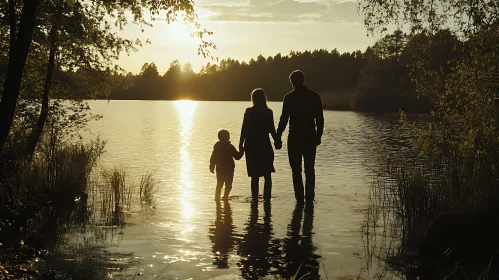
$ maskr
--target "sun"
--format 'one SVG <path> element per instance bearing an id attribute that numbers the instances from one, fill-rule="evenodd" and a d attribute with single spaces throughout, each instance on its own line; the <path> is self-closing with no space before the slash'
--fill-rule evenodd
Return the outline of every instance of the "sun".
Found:
<path id="1" fill-rule="evenodd" d="M 178 45 L 185 47 L 191 47 L 199 45 L 199 40 L 191 35 L 194 30 L 193 28 L 189 28 L 188 23 L 183 22 L 181 19 L 166 25 L 163 30 L 165 36 L 167 41 L 174 42 Z"/>

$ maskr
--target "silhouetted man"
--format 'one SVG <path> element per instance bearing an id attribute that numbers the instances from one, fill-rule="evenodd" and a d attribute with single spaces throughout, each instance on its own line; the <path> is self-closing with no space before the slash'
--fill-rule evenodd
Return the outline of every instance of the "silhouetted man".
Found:
<path id="1" fill-rule="evenodd" d="M 305 77 L 302 71 L 297 70 L 292 72 L 289 78 L 294 90 L 287 94 L 284 98 L 282 112 L 277 130 L 278 138 L 281 138 L 289 119 L 288 152 L 289 161 L 292 171 L 293 183 L 294 187 L 295 197 L 298 202 L 303 202 L 304 198 L 304 187 L 302 177 L 302 157 L 304 162 L 305 175 L 306 179 L 305 188 L 305 199 L 309 202 L 313 202 L 315 195 L 315 167 L 316 147 L 320 145 L 323 132 L 324 120 L 322 106 L 322 102 L 319 94 L 307 88 L 304 84 Z"/>

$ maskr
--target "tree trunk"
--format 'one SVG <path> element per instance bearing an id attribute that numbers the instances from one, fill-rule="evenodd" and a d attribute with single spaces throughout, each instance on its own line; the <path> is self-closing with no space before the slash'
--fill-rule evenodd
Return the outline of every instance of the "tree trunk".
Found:
<path id="1" fill-rule="evenodd" d="M 24 3 L 22 10 L 21 17 L 17 36 L 13 36 L 12 32 L 15 32 L 15 27 L 11 21 L 11 26 L 10 30 L 11 34 L 11 48 L 9 56 L 9 63 L 0 102 L 0 154 L 2 152 L 10 130 L 13 121 L 21 84 L 23 74 L 29 50 L 36 21 L 36 12 L 39 4 L 39 0 L 31 0 Z M 10 0 L 9 5 L 15 1 Z"/>
<path id="2" fill-rule="evenodd" d="M 25 151 L 25 158 L 31 159 L 35 151 L 36 147 L 38 143 L 44 127 L 48 115 L 49 107 L 49 100 L 48 96 L 52 83 L 52 79 L 55 63 L 55 39 L 51 39 L 51 45 L 49 54 L 49 58 L 47 66 L 47 71 L 43 91 L 41 112 L 36 125 L 31 132 Z M 51 33 L 55 32 L 55 27 L 53 27 Z"/>
<path id="3" fill-rule="evenodd" d="M 399 38 L 395 37 L 396 41 L 395 42 L 396 45 L 395 46 L 395 82 L 396 83 L 395 88 L 395 94 L 398 98 L 399 96 L 399 52 L 398 39 Z"/>

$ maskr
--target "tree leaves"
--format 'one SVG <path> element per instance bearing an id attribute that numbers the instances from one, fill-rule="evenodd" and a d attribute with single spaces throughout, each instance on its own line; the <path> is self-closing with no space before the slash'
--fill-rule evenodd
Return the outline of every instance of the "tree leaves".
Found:
<path id="1" fill-rule="evenodd" d="M 418 33 L 427 28 L 431 32 L 437 32 L 438 30 L 452 27 L 452 29 L 459 32 L 468 37 L 499 20 L 499 2 L 494 0 L 479 0 L 475 1 L 461 0 L 418 0 L 414 1 L 396 0 L 383 1 L 379 0 L 359 0 L 358 10 L 365 16 L 364 22 L 369 32 L 373 34 L 378 32 L 383 33 L 389 25 L 393 24 L 398 26 L 407 24 L 412 34 Z"/>

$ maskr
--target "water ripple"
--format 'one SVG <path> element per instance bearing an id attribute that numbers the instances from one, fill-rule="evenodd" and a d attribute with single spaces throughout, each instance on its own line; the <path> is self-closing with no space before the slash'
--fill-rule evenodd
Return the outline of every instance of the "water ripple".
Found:
<path id="1" fill-rule="evenodd" d="M 90 105 L 94 113 L 103 115 L 103 119 L 91 125 L 88 134 L 107 140 L 106 153 L 102 159 L 102 167 L 125 166 L 133 181 L 138 181 L 147 170 L 154 170 L 159 183 L 154 211 L 136 211 L 132 216 L 134 226 L 128 227 L 119 246 L 112 249 L 144 257 L 148 266 L 142 267 L 146 276 L 152 279 L 166 269 L 166 274 L 181 278 L 207 278 L 220 279 L 249 278 L 271 275 L 291 276 L 302 262 L 302 273 L 309 272 L 311 276 L 327 273 L 329 277 L 343 277 L 347 275 L 359 275 L 365 265 L 359 256 L 365 251 L 359 230 L 363 220 L 363 214 L 372 174 L 365 162 L 372 159 L 368 151 L 373 143 L 383 143 L 396 150 L 407 141 L 394 134 L 398 116 L 325 111 L 325 128 L 322 144 L 318 149 L 316 165 L 317 183 L 317 201 L 314 208 L 295 207 L 291 176 L 286 150 L 286 140 L 282 150 L 276 152 L 272 205 L 250 204 L 250 189 L 244 159 L 236 163 L 234 185 L 229 202 L 218 204 L 214 202 L 215 176 L 208 171 L 209 159 L 220 128 L 229 129 L 233 143 L 237 146 L 244 109 L 250 104 L 245 102 L 184 102 L 148 101 L 91 101 Z M 281 103 L 270 103 L 276 122 L 281 110 Z"/>

